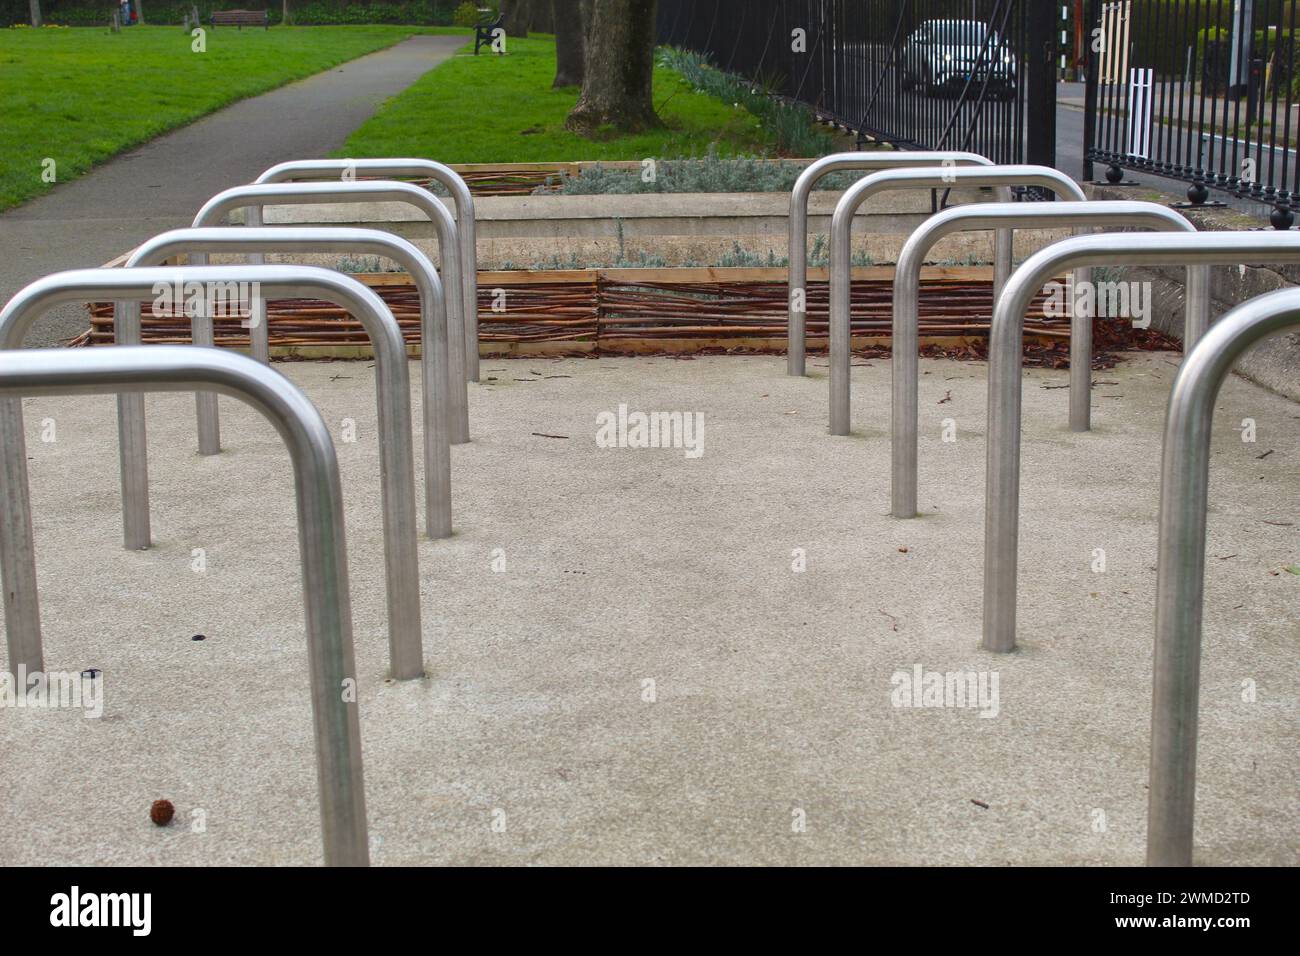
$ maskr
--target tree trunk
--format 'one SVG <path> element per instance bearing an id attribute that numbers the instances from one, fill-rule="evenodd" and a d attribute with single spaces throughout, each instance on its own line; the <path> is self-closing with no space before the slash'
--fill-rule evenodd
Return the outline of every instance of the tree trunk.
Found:
<path id="1" fill-rule="evenodd" d="M 554 0 L 557 69 L 552 88 L 558 88 L 582 85 L 584 75 L 585 31 L 580 0 Z"/>
<path id="2" fill-rule="evenodd" d="M 540 33 L 551 34 L 555 33 L 555 10 L 556 0 L 532 0 L 530 8 L 531 18 L 528 27 L 530 31 Z"/>
<path id="3" fill-rule="evenodd" d="M 293 22 L 292 13 L 289 0 L 282 0 L 282 25 L 292 25 Z"/>
<path id="4" fill-rule="evenodd" d="M 144 25 L 145 21 L 145 17 L 142 5 L 142 0 L 134 0 L 134 4 L 137 16 L 137 20 L 136 21 L 137 25 Z"/>
<path id="5" fill-rule="evenodd" d="M 580 133 L 589 133 L 605 125 L 624 132 L 634 132 L 662 125 L 653 108 L 652 89 L 656 26 L 656 0 L 601 0 L 592 5 L 592 18 L 586 40 L 583 86 L 579 101 L 566 120 L 566 127 Z"/>
<path id="6" fill-rule="evenodd" d="M 507 37 L 527 38 L 528 34 L 528 23 L 530 15 L 530 0 L 502 0 L 500 10 L 503 17 L 503 25 Z"/>
<path id="7" fill-rule="evenodd" d="M 42 18 L 40 4 L 39 0 L 29 0 L 30 21 L 32 27 L 38 27 L 42 26 Z"/>

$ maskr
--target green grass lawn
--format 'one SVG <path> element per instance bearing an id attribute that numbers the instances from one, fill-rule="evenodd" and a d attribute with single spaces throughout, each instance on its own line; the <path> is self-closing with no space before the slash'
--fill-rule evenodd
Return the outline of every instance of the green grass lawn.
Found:
<path id="1" fill-rule="evenodd" d="M 458 56 L 438 66 L 402 93 L 388 101 L 376 115 L 354 132 L 338 155 L 351 157 L 422 156 L 449 163 L 627 160 L 700 156 L 712 145 L 722 155 L 770 153 L 773 143 L 752 114 L 704 94 L 696 94 L 678 73 L 657 66 L 654 77 L 654 102 L 665 128 L 640 134 L 584 138 L 563 129 L 565 117 L 577 101 L 578 89 L 551 90 L 556 61 L 553 38 L 509 39 L 509 55 Z"/>
<path id="2" fill-rule="evenodd" d="M 206 52 L 192 52 L 192 38 L 177 26 L 135 26 L 114 34 L 106 28 L 2 29 L 0 42 L 0 209 L 8 208 L 52 188 L 42 180 L 43 160 L 53 158 L 58 181 L 66 182 L 121 151 L 245 97 L 258 94 L 424 32 L 465 32 L 434 28 L 378 25 L 206 31 Z"/>

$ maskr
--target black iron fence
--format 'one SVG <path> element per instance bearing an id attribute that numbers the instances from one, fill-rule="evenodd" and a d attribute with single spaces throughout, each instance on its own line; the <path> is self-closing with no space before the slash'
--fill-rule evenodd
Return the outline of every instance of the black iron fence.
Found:
<path id="1" fill-rule="evenodd" d="M 659 41 L 709 55 L 717 67 L 746 77 L 777 95 L 808 104 L 822 117 L 859 134 L 859 141 L 873 139 L 909 148 L 970 150 L 999 162 L 1055 163 L 1055 44 L 1060 12 L 1054 0 L 659 0 Z"/>
<path id="2" fill-rule="evenodd" d="M 1273 205 L 1273 225 L 1289 229 L 1300 181 L 1296 150 L 1300 121 L 1300 82 L 1295 33 L 1296 0 L 1090 0 L 1091 48 L 1086 97 L 1085 174 L 1091 177 L 1094 163 L 1106 164 L 1108 180 L 1119 181 L 1127 168 L 1187 182 L 1190 202 L 1203 205 L 1216 191 Z"/>

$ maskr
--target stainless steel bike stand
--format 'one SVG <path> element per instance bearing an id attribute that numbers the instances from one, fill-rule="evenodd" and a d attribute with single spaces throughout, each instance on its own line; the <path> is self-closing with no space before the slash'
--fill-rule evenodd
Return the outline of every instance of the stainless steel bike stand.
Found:
<path id="1" fill-rule="evenodd" d="M 1010 652 L 1016 647 L 1016 586 L 1018 555 L 1023 315 L 1040 288 L 1066 268 L 1103 265 L 1184 265 L 1188 267 L 1243 264 L 1255 261 L 1277 264 L 1300 264 L 1300 232 L 1202 232 L 1194 234 L 1114 234 L 1068 238 L 1031 255 L 1013 274 L 995 310 L 989 348 L 989 391 L 982 647 L 993 652 Z"/>
<path id="2" fill-rule="evenodd" d="M 428 177 L 446 187 L 455 205 L 457 230 L 460 244 L 461 286 L 464 304 L 463 308 L 466 373 L 470 381 L 478 382 L 480 374 L 478 327 L 476 220 L 473 196 L 464 179 L 447 165 L 430 160 L 413 158 L 377 158 L 373 159 L 334 159 L 290 161 L 278 164 L 266 170 L 253 181 L 257 184 L 311 180 L 335 180 L 352 175 L 367 175 L 379 177 Z"/>
<path id="3" fill-rule="evenodd" d="M 445 304 L 441 282 L 431 261 L 413 244 L 391 233 L 370 229 L 277 227 L 273 228 L 219 227 L 175 230 L 155 236 L 135 249 L 125 264 L 127 268 L 160 266 L 170 257 L 190 253 L 259 253 L 364 252 L 392 259 L 411 275 L 421 302 L 422 383 L 426 532 L 434 540 L 451 536 L 452 528 L 448 395 L 450 388 Z M 143 406 L 138 396 L 119 395 L 119 430 L 123 451 L 123 487 L 134 491 L 123 498 L 125 545 L 130 550 L 150 547 Z M 114 313 L 119 332 L 117 344 L 139 344 L 139 303 L 119 302 Z M 259 294 L 254 301 L 264 305 L 265 299 Z"/>
<path id="4" fill-rule="evenodd" d="M 917 151 L 850 152 L 833 154 L 817 159 L 804 169 L 793 186 L 788 217 L 788 321 L 787 374 L 801 376 L 806 375 L 807 255 L 809 197 L 817 182 L 827 175 L 839 171 L 944 166 L 993 166 L 992 161 L 978 154 L 959 151 Z M 995 274 L 1004 280 L 1010 273 L 1011 248 L 1009 235 L 998 234 L 995 251 Z"/>
<path id="5" fill-rule="evenodd" d="M 861 204 L 878 193 L 893 189 L 999 186 L 1005 195 L 1012 186 L 1037 186 L 1052 190 L 1056 195 L 1083 202 L 1086 198 L 1079 186 L 1066 175 L 1048 167 L 1028 165 L 950 168 L 939 171 L 923 168 L 890 169 L 872 174 L 858 181 L 843 194 L 833 215 L 831 235 L 830 300 L 830 434 L 838 436 L 848 435 L 850 428 L 851 306 L 851 236 L 854 217 Z M 994 296 L 1000 295 L 1001 288 L 995 283 Z"/>
<path id="6" fill-rule="evenodd" d="M 1185 357 L 1173 384 L 1163 442 L 1159 529 L 1147 849 L 1147 864 L 1153 866 L 1192 866 L 1200 668 L 1211 428 L 1215 403 L 1223 382 L 1238 358 L 1256 343 L 1275 334 L 1300 327 L 1300 289 L 1287 289 L 1251 299 L 1223 316 Z"/>
<path id="7" fill-rule="evenodd" d="M 362 754 L 357 703 L 346 700 L 340 689 L 356 677 L 342 497 L 336 455 L 327 425 L 305 395 L 283 376 L 245 356 L 201 347 L 160 345 L 145 347 L 21 350 L 5 351 L 0 358 L 0 416 L 5 492 L 3 555 L 21 555 L 22 575 L 7 560 L 3 566 L 9 663 L 12 669 L 44 672 L 39 620 L 21 403 L 22 396 L 192 390 L 197 384 L 243 401 L 260 411 L 276 428 L 288 448 L 294 471 L 316 759 L 325 864 L 333 866 L 366 866 L 369 861 Z"/>
<path id="8" fill-rule="evenodd" d="M 224 217 L 238 209 L 271 205 L 336 204 L 371 202 L 404 202 L 424 212 L 434 225 L 439 244 L 447 314 L 451 390 L 450 423 L 453 445 L 469 441 L 463 306 L 459 241 L 454 220 L 444 204 L 430 192 L 412 184 L 386 181 L 352 181 L 267 184 L 234 187 L 216 195 L 203 206 L 192 222 L 193 228 L 219 226 Z M 212 454 L 220 451 L 216 405 L 214 400 L 199 406 L 199 440 L 201 454 Z M 193 324 L 196 335 L 203 339 L 210 335 L 211 319 L 200 317 Z M 192 264 L 203 264 L 204 259 L 191 257 Z"/>
<path id="9" fill-rule="evenodd" d="M 254 283 L 258 293 L 270 297 L 315 297 L 328 299 L 359 318 L 375 343 L 379 441 L 391 675 L 397 680 L 423 676 L 422 643 L 409 377 L 401 333 L 390 311 L 374 293 L 357 280 L 332 270 L 303 265 L 235 266 L 72 270 L 48 276 L 21 289 L 0 312 L 0 349 L 17 349 L 34 321 L 48 309 L 67 302 L 135 300 L 157 296 L 157 289 L 226 287 L 229 283 Z M 37 607 L 26 607 L 22 595 L 35 593 L 30 506 L 23 496 L 0 510 L 0 568 L 17 596 L 5 610 L 10 633 L 40 635 Z M 21 403 L 14 401 L 0 422 L 0 451 L 19 447 L 23 440 Z M 25 457 L 11 454 L 10 472 L 21 469 L 25 489 Z M 131 507 L 147 509 L 147 498 Z M 138 495 L 138 486 L 123 491 Z"/>
<path id="10" fill-rule="evenodd" d="M 914 518 L 917 513 L 917 483 L 919 295 L 920 275 L 927 254 L 940 239 L 957 232 L 971 230 L 1075 227 L 1080 229 L 1139 227 L 1159 231 L 1196 233 L 1193 223 L 1161 204 L 1135 201 L 981 204 L 953 207 L 930 218 L 911 235 L 900 254 L 895 276 L 892 336 L 891 513 L 896 518 Z M 1071 304 L 1070 427 L 1076 432 L 1090 429 L 1092 314 Z M 1209 320 L 1209 267 L 1196 266 L 1188 270 L 1186 302 L 1187 329 L 1205 328 Z M 1076 283 L 1087 280 L 1088 269 L 1076 270 Z"/>

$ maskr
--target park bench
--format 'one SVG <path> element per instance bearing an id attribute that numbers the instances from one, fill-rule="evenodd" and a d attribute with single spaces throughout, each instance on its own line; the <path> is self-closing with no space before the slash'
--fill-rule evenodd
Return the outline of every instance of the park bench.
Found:
<path id="1" fill-rule="evenodd" d="M 259 11 L 249 10 L 229 10 L 213 11 L 211 15 L 211 24 L 214 28 L 219 25 L 234 25 L 241 30 L 243 25 L 256 26 L 260 25 L 269 30 L 269 20 L 268 11 L 264 9 Z"/>
<path id="2" fill-rule="evenodd" d="M 475 42 L 475 56 L 477 56 L 482 45 L 491 45 L 494 39 L 494 32 L 503 27 L 504 15 L 499 14 L 493 19 L 485 19 L 476 25 Z"/>

